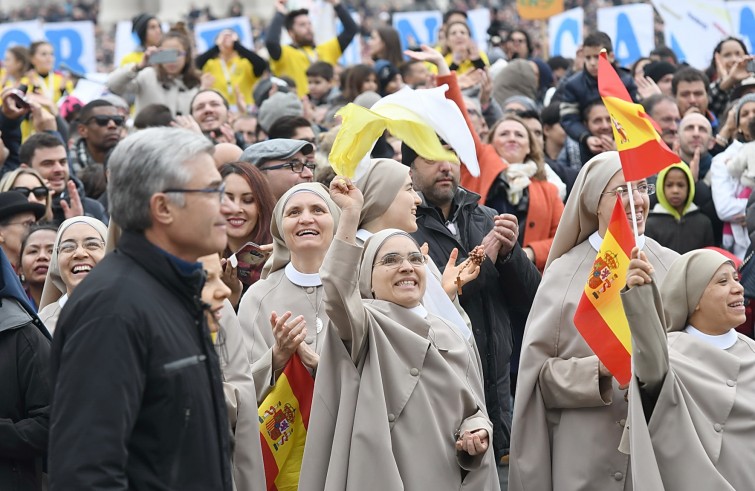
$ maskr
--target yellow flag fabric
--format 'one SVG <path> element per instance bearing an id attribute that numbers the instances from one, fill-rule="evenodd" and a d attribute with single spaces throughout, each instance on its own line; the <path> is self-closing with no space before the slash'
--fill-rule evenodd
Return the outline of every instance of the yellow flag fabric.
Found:
<path id="1" fill-rule="evenodd" d="M 335 114 L 342 116 L 342 124 L 329 155 L 329 160 L 336 173 L 350 178 L 354 177 L 357 166 L 365 155 L 369 153 L 377 139 L 387 130 L 397 138 L 405 142 L 420 155 L 431 160 L 443 160 L 459 163 L 456 154 L 443 148 L 434 130 L 413 112 L 403 107 L 387 103 L 374 111 L 349 103 Z"/>
<path id="2" fill-rule="evenodd" d="M 517 8 L 520 18 L 527 20 L 539 20 L 548 18 L 564 11 L 564 5 L 563 0 L 517 0 Z"/>

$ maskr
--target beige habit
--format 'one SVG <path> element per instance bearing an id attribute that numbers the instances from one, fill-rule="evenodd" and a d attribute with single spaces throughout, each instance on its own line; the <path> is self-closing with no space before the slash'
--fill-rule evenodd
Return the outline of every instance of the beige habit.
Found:
<path id="1" fill-rule="evenodd" d="M 365 173 L 355 184 L 362 193 L 364 200 L 360 217 L 360 228 L 386 213 L 398 194 L 404 187 L 410 168 L 392 159 L 373 159 L 369 168 Z M 472 334 L 471 321 L 459 303 L 458 296 L 454 297 L 453 302 L 447 295 L 441 284 L 442 274 L 429 255 L 426 254 L 428 271 L 426 291 L 422 301 L 424 307 L 430 312 L 449 321 L 456 326 L 477 352 Z M 361 228 L 357 233 L 357 244 L 361 245 L 373 233 Z M 403 230 L 410 233 L 415 230 Z"/>
<path id="2" fill-rule="evenodd" d="M 361 299 L 370 297 L 372 267 L 379 248 L 388 237 L 406 232 L 390 229 L 374 235 L 361 247 L 335 239 L 321 269 L 326 295 L 326 307 L 330 320 L 325 350 L 318 367 L 313 404 L 299 487 L 300 491 L 347 490 L 495 490 L 499 485 L 491 446 L 484 454 L 473 457 L 455 450 L 456 433 L 484 427 L 492 436 L 492 426 L 484 411 L 485 406 L 471 387 L 476 361 L 457 332 L 445 321 L 427 312 L 423 307 L 408 309 L 386 301 Z M 358 272 L 354 264 L 362 264 Z"/>
<path id="3" fill-rule="evenodd" d="M 307 335 L 305 341 L 317 354 L 321 353 L 325 335 L 324 327 L 328 320 L 324 305 L 324 294 L 318 274 L 306 275 L 299 274 L 290 262 L 290 253 L 284 241 L 282 228 L 283 210 L 288 199 L 297 192 L 311 192 L 322 198 L 326 203 L 337 227 L 340 210 L 331 199 L 327 190 L 321 183 L 304 183 L 295 186 L 282 196 L 274 208 L 271 229 L 273 240 L 273 253 L 263 271 L 261 280 L 252 285 L 242 297 L 239 307 L 238 316 L 247 349 L 248 359 L 251 364 L 259 404 L 274 386 L 278 374 L 273 374 L 272 363 L 272 350 L 275 340 L 270 322 L 270 315 L 274 310 L 279 316 L 289 310 L 294 317 L 303 314 L 307 327 Z M 323 329 L 317 332 L 317 316 L 322 320 Z"/>
<path id="4" fill-rule="evenodd" d="M 259 434 L 258 408 L 254 384 L 249 365 L 241 329 L 232 305 L 226 299 L 219 324 L 221 328 L 215 347 L 219 357 L 223 378 L 223 386 L 230 427 L 232 432 L 232 460 L 234 483 L 236 491 L 262 491 L 266 489 Z"/>
<path id="5" fill-rule="evenodd" d="M 530 491 L 559 490 L 567 491 L 588 490 L 602 491 L 632 489 L 629 477 L 629 457 L 618 450 L 627 413 L 624 393 L 613 378 L 598 376 L 599 361 L 573 325 L 573 317 L 597 253 L 589 238 L 599 243 L 597 210 L 600 197 L 609 181 L 621 168 L 617 152 L 605 152 L 595 157 L 583 167 L 576 181 L 555 236 L 544 274 L 525 328 L 512 426 L 509 489 Z M 677 254 L 646 237 L 643 248 L 661 281 Z"/>
<path id="6" fill-rule="evenodd" d="M 699 490 L 755 490 L 755 380 L 755 341 L 731 329 L 726 335 L 706 337 L 688 326 L 687 320 L 694 310 L 711 278 L 718 268 L 729 260 L 719 253 L 708 250 L 697 250 L 680 257 L 672 266 L 659 290 L 655 282 L 624 291 L 622 298 L 632 334 L 634 375 L 630 388 L 629 417 L 629 434 L 633 476 L 636 489 L 676 491 Z"/>
<path id="7" fill-rule="evenodd" d="M 77 223 L 85 223 L 89 225 L 99 234 L 103 241 L 107 238 L 108 230 L 107 226 L 99 220 L 88 216 L 78 216 L 66 220 L 59 226 L 49 267 L 43 290 L 42 297 L 40 303 L 40 310 L 38 315 L 52 335 L 53 334 L 62 308 L 67 299 L 67 289 L 62 279 L 60 272 L 58 250 L 63 234 L 68 227 Z"/>

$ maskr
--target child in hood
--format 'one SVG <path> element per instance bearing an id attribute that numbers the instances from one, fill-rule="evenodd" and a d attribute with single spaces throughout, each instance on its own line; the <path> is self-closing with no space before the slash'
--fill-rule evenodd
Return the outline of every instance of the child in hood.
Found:
<path id="1" fill-rule="evenodd" d="M 674 164 L 659 173 L 657 181 L 657 192 L 658 202 L 648 216 L 644 234 L 654 239 L 662 245 L 681 254 L 697 249 L 715 245 L 711 221 L 693 202 L 695 191 L 694 181 L 690 169 L 684 164 Z"/>

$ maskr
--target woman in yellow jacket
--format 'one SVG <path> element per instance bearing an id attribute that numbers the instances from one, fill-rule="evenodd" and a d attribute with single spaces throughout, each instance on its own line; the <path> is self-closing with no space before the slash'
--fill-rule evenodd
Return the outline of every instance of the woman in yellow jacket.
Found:
<path id="1" fill-rule="evenodd" d="M 3 66 L 0 70 L 0 85 L 3 89 L 11 87 L 16 87 L 22 84 L 28 85 L 28 79 L 26 75 L 30 67 L 29 54 L 28 49 L 22 46 L 14 46 L 7 49 L 3 62 Z"/>
<path id="2" fill-rule="evenodd" d="M 237 33 L 231 29 L 225 29 L 217 36 L 216 45 L 196 58 L 196 66 L 205 74 L 209 74 L 213 80 L 212 88 L 222 94 L 231 107 L 238 107 L 240 112 L 245 112 L 246 105 L 252 105 L 252 89 L 268 68 L 268 62 L 252 51 L 241 45 Z M 239 94 L 244 100 L 238 100 Z"/>
<path id="3" fill-rule="evenodd" d="M 125 66 L 131 63 L 138 65 L 143 60 L 145 50 L 151 46 L 159 46 L 163 35 L 162 27 L 159 20 L 156 17 L 149 14 L 142 13 L 136 16 L 132 19 L 132 32 L 136 34 L 140 42 L 140 48 L 124 56 L 120 62 L 121 67 Z"/>
<path id="4" fill-rule="evenodd" d="M 464 22 L 455 21 L 448 24 L 444 27 L 445 48 L 442 52 L 449 67 L 452 71 L 456 71 L 458 75 L 461 75 L 479 68 L 484 68 L 490 64 L 487 55 L 479 49 L 471 34 L 469 26 Z"/>
<path id="5" fill-rule="evenodd" d="M 73 85 L 71 81 L 59 72 L 52 70 L 56 59 L 52 45 L 46 41 L 38 41 L 30 44 L 30 60 L 32 67 L 29 77 L 31 84 L 36 92 L 43 95 L 56 104 L 64 94 L 73 92 Z"/>

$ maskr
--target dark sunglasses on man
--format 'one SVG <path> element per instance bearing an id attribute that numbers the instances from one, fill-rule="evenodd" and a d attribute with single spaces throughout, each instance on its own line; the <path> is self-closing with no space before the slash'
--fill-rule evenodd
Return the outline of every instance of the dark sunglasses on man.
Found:
<path id="1" fill-rule="evenodd" d="M 88 118 L 85 122 L 85 124 L 89 124 L 94 121 L 98 126 L 103 127 L 107 126 L 111 120 L 117 126 L 121 126 L 124 124 L 125 118 L 119 115 L 95 115 Z"/>
<path id="2" fill-rule="evenodd" d="M 36 188 L 20 187 L 15 187 L 10 190 L 21 193 L 26 199 L 33 193 L 35 197 L 39 200 L 46 199 L 49 195 L 49 189 L 44 186 L 34 187 Z"/>

